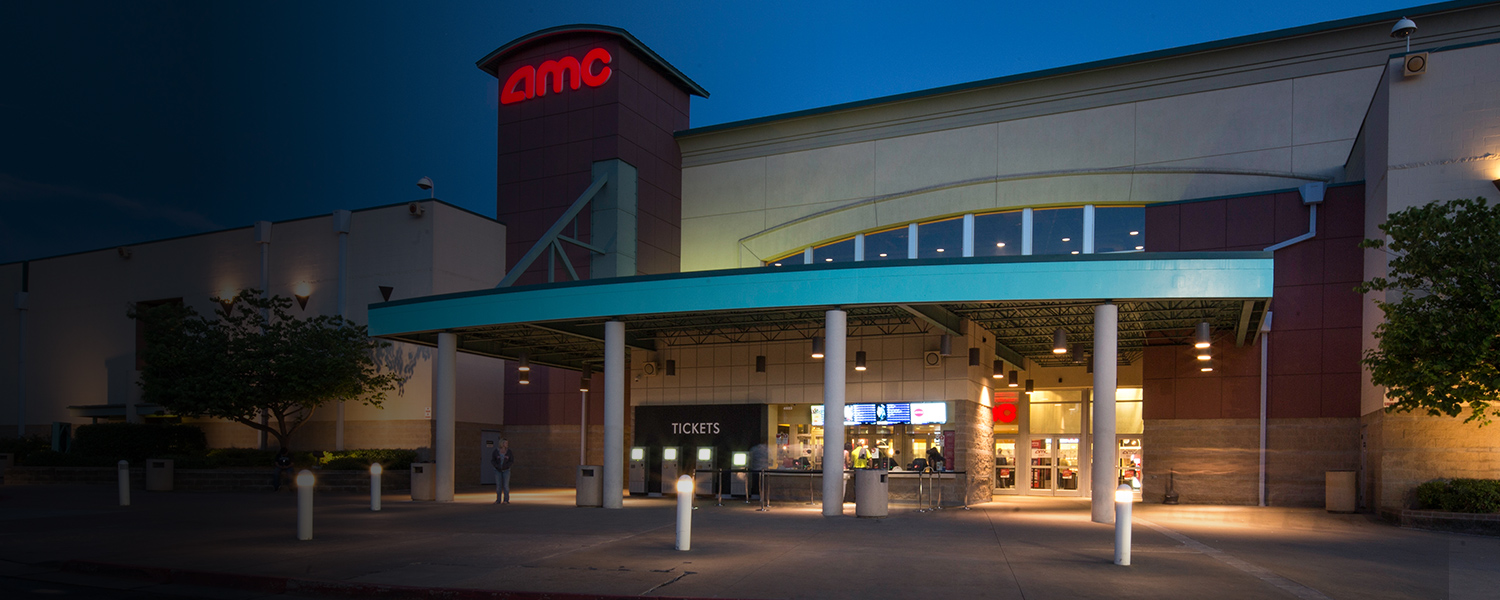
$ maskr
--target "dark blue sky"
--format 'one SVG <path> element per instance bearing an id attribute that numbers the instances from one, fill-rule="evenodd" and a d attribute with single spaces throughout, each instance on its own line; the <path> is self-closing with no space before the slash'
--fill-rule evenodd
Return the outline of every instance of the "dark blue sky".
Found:
<path id="1" fill-rule="evenodd" d="M 494 215 L 496 82 L 473 63 L 503 43 L 537 29 L 568 23 L 599 23 L 624 27 L 712 93 L 693 101 L 692 125 L 696 127 L 1210 41 L 1413 6 L 1404 2 L 1339 0 L 1320 2 L 1274 0 L 1253 3 L 1135 2 L 975 3 L 957 8 L 934 2 L 358 2 L 0 2 L 0 263 L 298 217 L 424 198 L 413 182 L 424 174 L 436 180 L 438 197 L 483 214 Z"/>

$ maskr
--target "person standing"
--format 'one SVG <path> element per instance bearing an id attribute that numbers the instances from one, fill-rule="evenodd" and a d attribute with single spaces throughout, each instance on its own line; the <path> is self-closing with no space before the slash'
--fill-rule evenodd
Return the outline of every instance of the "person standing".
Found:
<path id="1" fill-rule="evenodd" d="M 750 454 L 747 492 L 748 496 L 757 496 L 761 493 L 760 486 L 760 479 L 765 470 L 769 469 L 769 450 L 766 444 L 760 443 L 751 448 Z"/>
<path id="2" fill-rule="evenodd" d="M 496 471 L 496 504 L 509 503 L 510 489 L 510 472 L 514 462 L 512 453 L 508 445 L 508 440 L 501 439 L 492 453 L 491 462 L 493 467 Z"/>
<path id="3" fill-rule="evenodd" d="M 282 481 L 284 474 L 290 474 L 293 469 L 293 462 L 287 449 L 283 447 L 280 451 L 274 462 L 275 468 L 275 474 L 273 477 L 273 491 L 278 491 Z"/>
<path id="4" fill-rule="evenodd" d="M 927 449 L 927 457 L 928 466 L 934 471 L 943 471 L 945 468 L 945 460 L 941 452 L 935 444 Z"/>

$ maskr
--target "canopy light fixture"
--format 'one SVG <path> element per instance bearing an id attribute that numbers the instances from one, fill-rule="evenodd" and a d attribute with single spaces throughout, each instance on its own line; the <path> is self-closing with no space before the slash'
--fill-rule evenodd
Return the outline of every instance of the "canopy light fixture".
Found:
<path id="1" fill-rule="evenodd" d="M 518 371 L 523 372 L 529 372 L 531 368 L 529 360 L 529 353 L 525 352 L 520 352 L 518 360 Z"/>
<path id="2" fill-rule="evenodd" d="M 1062 328 L 1057 328 L 1054 333 L 1054 343 L 1052 351 L 1055 354 L 1066 354 L 1068 350 L 1067 347 L 1067 334 L 1066 330 Z"/>
<path id="3" fill-rule="evenodd" d="M 867 371 L 866 360 L 866 352 L 862 350 L 856 351 L 855 364 L 855 371 Z"/>
<path id="4" fill-rule="evenodd" d="M 518 373 L 519 377 L 519 384 L 524 385 L 529 385 L 529 371 L 521 371 Z"/>
<path id="5" fill-rule="evenodd" d="M 824 338 L 820 336 L 814 336 L 812 339 L 812 348 L 811 357 L 817 359 L 821 359 L 825 357 L 824 348 L 825 350 Z"/>
<path id="6" fill-rule="evenodd" d="M 940 337 L 940 349 L 939 351 L 942 356 L 952 356 L 952 345 L 953 337 L 949 334 L 945 334 Z"/>
<path id="7" fill-rule="evenodd" d="M 755 359 L 755 372 L 760 373 L 766 373 L 766 357 L 763 355 L 757 355 Z"/>
<path id="8" fill-rule="evenodd" d="M 1024 392 L 1029 395 L 1034 393 L 1034 380 L 1028 378 L 1025 382 Z"/>
<path id="9" fill-rule="evenodd" d="M 1019 387 L 1019 382 L 1018 371 L 1014 370 L 1010 370 L 1008 374 L 1007 381 L 1007 386 L 1012 388 Z"/>
<path id="10" fill-rule="evenodd" d="M 974 367 L 981 366 L 980 349 L 976 347 L 971 347 L 968 351 L 969 357 L 968 362 L 968 366 Z"/>
<path id="11" fill-rule="evenodd" d="M 592 372 L 590 368 L 586 367 L 581 371 L 580 387 L 580 391 L 585 392 L 591 391 L 590 390 Z"/>
<path id="12" fill-rule="evenodd" d="M 1195 348 L 1203 349 L 1211 347 L 1211 329 L 1208 322 L 1202 321 L 1196 327 L 1196 335 Z"/>
<path id="13" fill-rule="evenodd" d="M 1204 359 L 1206 360 L 1200 364 L 1200 372 L 1211 372 L 1214 370 L 1213 361 Z"/>
<path id="14" fill-rule="evenodd" d="M 1004 364 L 1002 360 L 996 359 L 993 364 L 992 379 L 1002 379 L 1004 376 Z"/>

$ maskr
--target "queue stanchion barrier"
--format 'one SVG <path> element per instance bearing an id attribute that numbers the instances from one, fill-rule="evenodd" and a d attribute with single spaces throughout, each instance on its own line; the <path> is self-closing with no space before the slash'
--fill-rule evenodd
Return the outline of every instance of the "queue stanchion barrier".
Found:
<path id="1" fill-rule="evenodd" d="M 942 503 L 943 490 L 942 473 L 937 471 L 934 475 L 936 482 L 936 501 L 934 510 L 940 510 L 943 508 Z"/>
<path id="2" fill-rule="evenodd" d="M 923 490 L 926 478 L 926 468 L 917 472 L 917 503 L 919 507 L 916 512 L 928 512 L 927 508 L 928 504 L 923 501 Z"/>
<path id="3" fill-rule="evenodd" d="M 713 482 L 715 490 L 716 506 L 722 507 L 722 481 L 721 476 L 723 471 L 719 470 L 715 470 L 713 474 Z"/>
<path id="4" fill-rule="evenodd" d="M 814 505 L 813 488 L 813 475 L 811 471 L 806 472 L 808 483 L 808 494 L 809 500 L 804 504 L 809 505 Z"/>
<path id="5" fill-rule="evenodd" d="M 746 485 L 744 503 L 750 504 L 752 495 L 750 485 L 750 475 L 753 471 L 746 470 Z M 763 497 L 764 495 L 764 489 L 759 480 L 757 480 L 757 488 L 760 492 Z"/>
<path id="6" fill-rule="evenodd" d="M 769 480 L 765 471 L 763 470 L 758 473 L 759 479 L 759 486 L 761 506 L 756 510 L 762 512 L 769 512 Z"/>
<path id="7" fill-rule="evenodd" d="M 967 472 L 965 472 L 964 477 L 965 481 L 962 494 L 962 498 L 963 504 L 962 508 L 967 511 L 971 509 L 970 508 L 967 503 L 967 487 L 968 479 Z"/>

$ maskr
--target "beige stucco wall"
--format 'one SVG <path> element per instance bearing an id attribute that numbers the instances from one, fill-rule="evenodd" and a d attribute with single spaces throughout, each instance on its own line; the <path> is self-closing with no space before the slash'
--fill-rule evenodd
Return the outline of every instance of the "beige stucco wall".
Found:
<path id="1" fill-rule="evenodd" d="M 136 324 L 125 315 L 132 302 L 179 298 L 204 315 L 217 308 L 210 298 L 260 286 L 260 253 L 253 226 L 183 238 L 131 245 L 129 259 L 110 249 L 31 261 L 25 348 L 27 368 L 26 419 L 29 424 L 69 421 L 84 425 L 91 420 L 70 416 L 67 406 L 140 402 L 135 365 Z M 422 218 L 410 217 L 404 204 L 352 213 L 346 317 L 363 323 L 369 304 L 382 301 L 379 286 L 392 286 L 392 300 L 488 287 L 503 277 L 505 229 L 502 224 L 442 203 L 428 201 Z M 297 285 L 306 283 L 311 293 L 306 310 L 293 305 L 290 312 L 299 316 L 337 313 L 338 238 L 330 214 L 273 224 L 269 252 L 270 294 L 292 297 Z M 382 364 L 409 377 L 378 409 L 356 404 L 346 406 L 346 447 L 372 445 L 379 436 L 360 434 L 361 422 L 373 430 L 390 429 L 378 423 L 427 421 L 431 400 L 431 350 L 408 344 L 395 344 L 379 353 Z M 504 419 L 500 361 L 465 354 L 460 359 L 458 420 L 498 425 Z M 18 315 L 10 301 L 20 284 L 19 264 L 0 265 L 0 289 L 6 293 L 6 310 L 0 310 L 0 372 L 7 383 L 16 381 Z M 298 446 L 332 448 L 336 406 L 319 408 Z M 14 434 L 18 391 L 15 385 L 0 386 L 0 434 Z M 239 425 L 210 429 L 215 439 L 234 445 L 254 444 L 254 432 Z M 439 257 L 448 261 L 438 269 Z"/>

